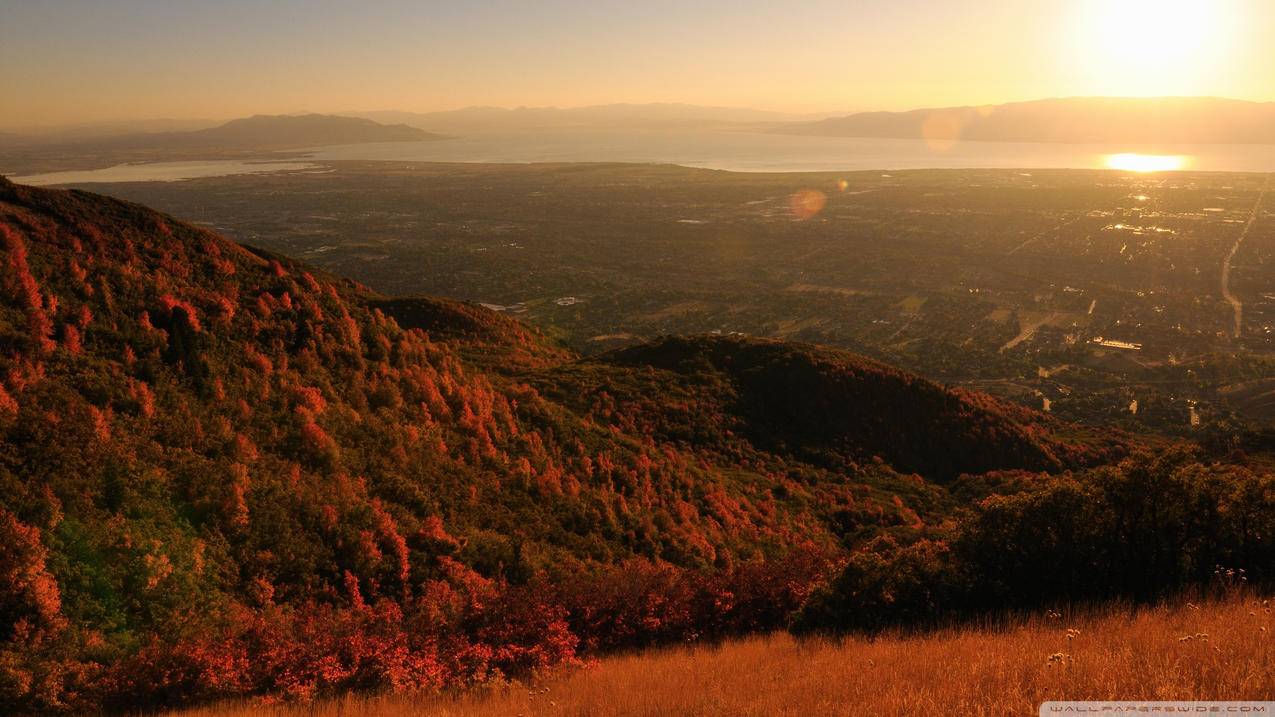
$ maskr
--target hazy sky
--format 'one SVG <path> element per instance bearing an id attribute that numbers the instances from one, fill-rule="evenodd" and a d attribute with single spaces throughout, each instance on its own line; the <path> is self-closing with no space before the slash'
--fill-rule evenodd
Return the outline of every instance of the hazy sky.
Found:
<path id="1" fill-rule="evenodd" d="M 808 111 L 989 103 L 1051 96 L 1201 94 L 1275 101 L 1275 0 L 675 0 L 366 0 L 0 0 L 0 127 L 141 117 L 224 118 L 255 113 L 392 109 L 424 111 L 478 104 L 571 106 L 615 102 L 680 102 Z"/>

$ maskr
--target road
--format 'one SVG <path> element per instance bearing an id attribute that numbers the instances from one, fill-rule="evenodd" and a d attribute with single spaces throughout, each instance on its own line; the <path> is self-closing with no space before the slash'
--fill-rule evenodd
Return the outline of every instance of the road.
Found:
<path id="1" fill-rule="evenodd" d="M 1250 217 L 1224 261 L 1222 270 L 1221 283 L 1221 291 L 1224 298 L 1232 306 L 1234 314 L 1234 321 L 1233 336 L 1238 339 L 1242 332 L 1242 319 L 1243 305 L 1239 298 L 1230 291 L 1230 277 L 1233 259 L 1256 223 L 1258 218 L 1263 201 L 1270 187 L 1270 176 L 1268 176 L 1256 201 Z"/>
<path id="2" fill-rule="evenodd" d="M 1006 253 L 1006 256 L 1011 256 L 1038 240 L 1051 235 L 1055 236 L 1064 229 L 1072 225 L 1077 223 L 1087 215 L 1082 214 L 1074 218 L 1062 222 L 1052 228 L 1034 235 L 1029 238 Z"/>

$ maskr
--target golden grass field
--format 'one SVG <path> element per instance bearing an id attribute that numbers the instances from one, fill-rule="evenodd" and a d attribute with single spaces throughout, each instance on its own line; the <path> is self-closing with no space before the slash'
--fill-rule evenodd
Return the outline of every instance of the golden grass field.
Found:
<path id="1" fill-rule="evenodd" d="M 526 684 L 505 685 L 466 694 L 343 699 L 303 706 L 221 705 L 182 713 L 182 717 L 306 717 L 435 715 L 441 717 L 585 716 L 592 717 L 886 715 L 1035 715 L 1041 702 L 1052 699 L 1275 700 L 1275 620 L 1269 603 L 1252 597 L 1138 609 L 1110 609 L 1078 615 L 1048 615 L 1008 621 L 1005 625 L 953 628 L 916 636 L 899 635 L 865 639 L 799 641 L 784 633 L 710 646 L 689 646 L 603 659 L 587 667 Z"/>

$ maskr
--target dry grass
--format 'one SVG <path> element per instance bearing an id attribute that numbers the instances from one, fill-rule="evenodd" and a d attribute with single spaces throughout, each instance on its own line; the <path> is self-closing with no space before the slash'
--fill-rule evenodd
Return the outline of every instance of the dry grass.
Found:
<path id="1" fill-rule="evenodd" d="M 1051 699 L 1275 699 L 1275 622 L 1269 606 L 1251 598 L 1135 610 L 1114 610 L 1084 616 L 1034 617 L 1001 629 L 962 628 L 913 637 L 801 642 L 782 634 L 708 646 L 686 647 L 605 659 L 590 667 L 528 685 L 510 685 L 462 695 L 346 699 L 298 707 L 222 706 L 184 713 L 184 717 L 239 717 L 249 715 L 304 717 L 436 715 L 440 717 L 585 716 L 905 715 L 948 714 L 1004 716 L 1036 714 L 1038 703 Z"/>

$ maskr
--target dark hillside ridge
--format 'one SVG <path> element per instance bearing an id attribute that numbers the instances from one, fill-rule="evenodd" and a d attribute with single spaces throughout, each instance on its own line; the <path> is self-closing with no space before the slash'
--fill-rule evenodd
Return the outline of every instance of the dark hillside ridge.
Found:
<path id="1" fill-rule="evenodd" d="M 624 365 L 649 365 L 686 375 L 705 374 L 719 376 L 733 391 L 727 410 L 736 417 L 749 440 L 761 449 L 826 465 L 829 455 L 849 456 L 861 461 L 880 457 L 896 469 L 944 482 L 963 474 L 1010 468 L 1057 472 L 1063 464 L 1049 435 L 1046 417 L 986 396 L 948 390 L 924 379 L 865 358 L 830 349 L 772 340 L 709 337 L 673 338 L 619 351 L 600 359 Z"/>

